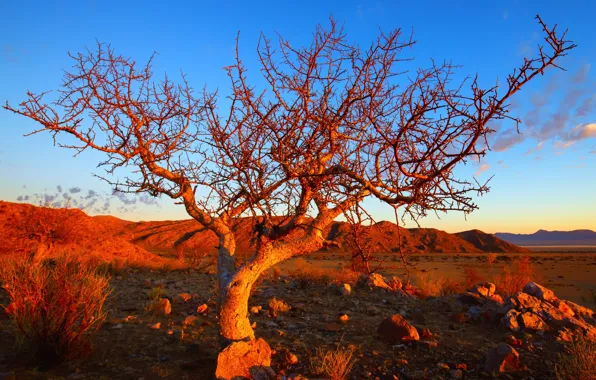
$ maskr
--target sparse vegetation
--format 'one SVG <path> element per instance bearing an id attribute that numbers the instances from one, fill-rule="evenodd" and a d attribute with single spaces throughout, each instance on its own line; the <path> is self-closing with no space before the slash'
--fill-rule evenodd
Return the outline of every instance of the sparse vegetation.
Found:
<path id="1" fill-rule="evenodd" d="M 166 296 L 167 294 L 166 290 L 162 287 L 153 287 L 147 294 L 149 300 L 152 300 L 157 301 Z"/>
<path id="2" fill-rule="evenodd" d="M 343 348 L 338 344 L 336 348 L 331 350 L 324 348 L 318 348 L 315 353 L 311 358 L 311 370 L 314 374 L 324 376 L 331 380 L 346 380 L 351 371 L 355 361 L 353 357 L 354 352 L 352 348 Z"/>
<path id="3" fill-rule="evenodd" d="M 282 313 L 286 313 L 287 312 L 291 309 L 290 307 L 284 300 L 278 299 L 274 297 L 274 298 L 270 299 L 268 304 L 269 310 L 271 315 L 276 316 Z"/>
<path id="4" fill-rule="evenodd" d="M 305 288 L 312 285 L 322 285 L 335 284 L 339 285 L 345 283 L 353 285 L 359 280 L 361 274 L 349 268 L 341 266 L 338 268 L 332 269 L 316 267 L 310 265 L 303 259 L 297 259 L 295 265 L 294 269 L 289 272 L 290 277 L 291 277 L 298 281 L 300 287 Z"/>
<path id="5" fill-rule="evenodd" d="M 575 335 L 569 345 L 567 354 L 559 354 L 559 361 L 556 365 L 555 369 L 558 380 L 592 380 L 596 379 L 596 342 L 580 335 Z"/>
<path id="6" fill-rule="evenodd" d="M 0 279 L 4 289 L 11 299 L 5 311 L 11 317 L 12 325 L 10 329 L 15 336 L 20 347 L 32 352 L 36 361 L 40 367 L 49 367 L 65 360 L 75 358 L 87 353 L 91 346 L 91 335 L 104 321 L 106 314 L 102 308 L 109 293 L 108 278 L 98 274 L 95 269 L 69 257 L 59 257 L 54 259 L 43 261 L 11 258 L 3 261 L 0 270 Z"/>
<path id="7" fill-rule="evenodd" d="M 501 273 L 494 276 L 493 280 L 500 294 L 507 296 L 512 295 L 522 290 L 525 285 L 532 280 L 536 280 L 535 277 L 536 273 L 534 265 L 532 264 L 529 256 L 523 256 L 505 265 Z"/>

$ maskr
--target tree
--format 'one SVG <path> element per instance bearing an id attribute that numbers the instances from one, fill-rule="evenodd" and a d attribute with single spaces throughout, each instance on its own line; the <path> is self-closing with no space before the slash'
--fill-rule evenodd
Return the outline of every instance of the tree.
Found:
<path id="1" fill-rule="evenodd" d="M 285 259 L 319 250 L 329 244 L 321 232 L 340 215 L 370 196 L 417 219 L 430 211 L 474 211 L 473 193 L 486 193 L 488 185 L 456 177 L 456 165 L 484 156 L 488 148 L 489 121 L 497 119 L 520 121 L 508 115 L 508 100 L 524 86 L 576 46 L 538 19 L 545 36 L 546 46 L 507 76 L 505 85 L 481 88 L 476 76 L 454 84 L 455 67 L 446 62 L 408 73 L 399 66 L 409 59 L 402 54 L 415 43 L 398 29 L 379 36 L 366 50 L 350 43 L 342 29 L 332 19 L 328 28 L 317 27 L 310 45 L 296 48 L 280 36 L 276 44 L 262 35 L 257 50 L 267 89 L 260 91 L 250 85 L 237 48 L 235 63 L 226 68 L 233 88 L 226 107 L 218 106 L 218 93 L 194 91 L 183 75 L 178 85 L 167 77 L 155 81 L 150 62 L 141 67 L 133 60 L 116 54 L 109 45 L 98 44 L 97 49 L 72 56 L 75 66 L 66 73 L 58 98 L 46 103 L 46 94 L 32 94 L 16 109 L 7 103 L 5 109 L 30 118 L 42 126 L 31 133 L 49 132 L 59 146 L 74 149 L 78 154 L 89 148 L 106 153 L 107 158 L 102 164 L 110 175 L 122 167 L 133 167 L 137 170 L 120 183 L 104 178 L 119 190 L 169 196 L 183 204 L 189 215 L 218 235 L 219 323 L 222 341 L 217 378 L 247 375 L 248 368 L 233 369 L 224 363 L 236 352 L 261 349 L 259 362 L 244 362 L 245 366 L 269 365 L 267 346 L 262 339 L 256 340 L 247 315 L 250 289 L 261 273 Z M 234 224 L 242 216 L 255 216 L 254 254 L 244 263 L 236 268 Z"/>

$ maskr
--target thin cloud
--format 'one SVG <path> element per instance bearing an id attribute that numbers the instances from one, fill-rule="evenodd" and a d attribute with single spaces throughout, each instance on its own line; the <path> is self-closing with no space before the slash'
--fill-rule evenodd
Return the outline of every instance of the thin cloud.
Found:
<path id="1" fill-rule="evenodd" d="M 490 165 L 485 163 L 480 165 L 475 174 L 475 176 L 479 176 L 480 175 L 486 171 L 490 168 Z"/>

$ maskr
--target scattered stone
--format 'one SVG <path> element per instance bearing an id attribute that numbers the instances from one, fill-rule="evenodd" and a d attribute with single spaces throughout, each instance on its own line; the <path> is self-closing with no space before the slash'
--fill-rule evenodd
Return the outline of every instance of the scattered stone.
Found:
<path id="1" fill-rule="evenodd" d="M 285 357 L 285 359 L 288 364 L 293 365 L 298 364 L 299 361 L 297 356 L 295 354 L 291 353 L 287 353 Z"/>
<path id="2" fill-rule="evenodd" d="M 351 294 L 352 290 L 350 285 L 348 284 L 344 284 L 340 286 L 339 290 L 341 295 L 343 296 L 347 296 Z"/>
<path id="3" fill-rule="evenodd" d="M 270 379 L 265 377 L 259 377 L 263 371 L 266 374 L 272 374 L 268 371 L 259 369 L 271 366 L 271 349 L 267 343 L 261 338 L 247 342 L 241 341 L 232 343 L 219 353 L 217 360 L 217 365 L 215 377 L 218 378 L 230 379 L 240 377 L 246 377 L 256 379 Z M 243 360 L 237 360 L 242 356 Z M 259 371 L 253 370 L 255 367 Z"/>
<path id="4" fill-rule="evenodd" d="M 376 331 L 380 336 L 382 340 L 391 344 L 394 344 L 412 341 L 418 341 L 420 338 L 417 329 L 406 321 L 401 315 L 397 314 L 383 320 Z"/>
<path id="5" fill-rule="evenodd" d="M 254 366 L 249 369 L 249 372 L 252 380 L 272 380 L 276 378 L 276 374 L 275 372 L 271 367 L 267 366 Z"/>
<path id="6" fill-rule="evenodd" d="M 260 306 L 253 306 L 250 308 L 250 312 L 253 314 L 259 314 L 262 309 L 262 306 L 258 305 Z"/>
<path id="7" fill-rule="evenodd" d="M 154 315 L 163 316 L 168 316 L 171 312 L 171 305 L 170 301 L 166 298 L 163 298 L 157 301 L 153 301 L 149 306 L 150 312 L 151 310 Z"/>
<path id="8" fill-rule="evenodd" d="M 422 328 L 420 334 L 421 337 L 424 338 L 432 338 L 433 336 L 429 328 Z"/>
<path id="9" fill-rule="evenodd" d="M 449 368 L 450 368 L 448 364 L 441 362 L 440 361 L 437 365 L 437 368 L 445 370 L 449 370 Z"/>
<path id="10" fill-rule="evenodd" d="M 176 303 L 183 304 L 188 302 L 192 299 L 192 295 L 191 295 L 187 293 L 181 293 L 177 295 L 174 300 Z"/>
<path id="11" fill-rule="evenodd" d="M 157 330 L 161 328 L 161 324 L 162 323 L 158 322 L 154 324 L 149 326 L 150 329 Z"/>
<path id="12" fill-rule="evenodd" d="M 346 323 L 350 320 L 349 319 L 348 315 L 344 313 L 340 313 L 338 317 L 339 322 L 342 323 Z"/>
<path id="13" fill-rule="evenodd" d="M 183 320 L 182 325 L 185 326 L 194 326 L 198 324 L 199 320 L 200 319 L 196 316 L 190 315 Z"/>
<path id="14" fill-rule="evenodd" d="M 489 373 L 497 372 L 501 373 L 514 370 L 519 367 L 519 354 L 513 347 L 505 343 L 501 342 L 496 348 L 490 348 L 487 353 L 485 366 L 485 370 Z"/>
<path id="15" fill-rule="evenodd" d="M 206 313 L 206 312 L 208 308 L 207 304 L 203 304 L 197 307 L 197 313 L 202 314 Z"/>

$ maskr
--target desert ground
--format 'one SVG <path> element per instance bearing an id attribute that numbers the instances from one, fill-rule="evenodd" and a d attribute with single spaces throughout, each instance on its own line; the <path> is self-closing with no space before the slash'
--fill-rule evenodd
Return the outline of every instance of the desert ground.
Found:
<path id="1" fill-rule="evenodd" d="M 350 295 L 342 295 L 338 290 L 338 283 L 354 280 L 353 276 L 342 277 L 337 268 L 350 265 L 341 255 L 319 253 L 310 257 L 287 261 L 267 275 L 254 291 L 249 306 L 257 335 L 265 338 L 275 351 L 272 367 L 281 379 L 325 378 L 316 373 L 316 350 L 352 350 L 355 361 L 349 379 L 402 379 L 487 378 L 492 375 L 483 370 L 487 352 L 501 342 L 511 343 L 519 353 L 520 368 L 495 376 L 510 379 L 556 379 L 555 369 L 566 346 L 549 331 L 512 333 L 490 317 L 470 318 L 466 316 L 466 307 L 457 302 L 455 295 L 420 298 L 354 283 Z M 110 284 L 113 290 L 107 301 L 108 318 L 94 339 L 94 349 L 90 357 L 65 363 L 48 371 L 32 367 L 24 353 L 14 350 L 15 339 L 4 330 L 0 335 L 0 376 L 7 379 L 210 379 L 213 373 L 217 351 L 217 322 L 215 317 L 216 280 L 212 270 L 150 270 L 123 267 L 112 270 Z M 538 280 L 560 297 L 594 308 L 593 292 L 596 288 L 596 255 L 588 253 L 529 253 Z M 507 264 L 515 261 L 518 255 L 500 254 L 493 265 L 488 265 L 484 254 L 443 254 L 439 255 L 412 255 L 408 260 L 414 265 L 412 279 L 414 285 L 422 278 L 447 277 L 461 279 L 465 267 L 474 267 L 483 278 L 499 272 Z M 421 332 L 421 341 L 405 344 L 389 344 L 379 339 L 377 328 L 383 319 L 398 312 Z M 148 295 L 155 287 L 163 289 L 162 295 L 171 301 L 171 314 L 160 316 L 146 309 L 150 302 Z M 386 260 L 381 274 L 405 276 L 398 261 Z M 272 298 L 286 302 L 291 308 L 274 314 L 269 305 Z M 320 269 L 332 277 L 331 282 L 320 282 Z M 7 316 L 1 315 L 2 326 L 9 323 Z M 192 296 L 185 301 L 178 296 L 185 293 Z M 345 313 L 347 321 L 338 318 Z M 4 296 L 2 302 L 5 306 L 8 301 Z"/>

